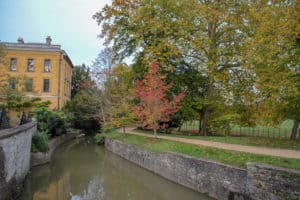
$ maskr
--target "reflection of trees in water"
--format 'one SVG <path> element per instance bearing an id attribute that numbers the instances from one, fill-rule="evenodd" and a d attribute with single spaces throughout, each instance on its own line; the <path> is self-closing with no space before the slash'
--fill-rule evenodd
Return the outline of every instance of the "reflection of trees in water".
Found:
<path id="1" fill-rule="evenodd" d="M 95 177 L 90 180 L 87 187 L 82 193 L 78 195 L 70 194 L 71 196 L 71 200 L 104 200 L 104 198 L 105 194 L 103 184 L 103 180 L 98 177 Z"/>

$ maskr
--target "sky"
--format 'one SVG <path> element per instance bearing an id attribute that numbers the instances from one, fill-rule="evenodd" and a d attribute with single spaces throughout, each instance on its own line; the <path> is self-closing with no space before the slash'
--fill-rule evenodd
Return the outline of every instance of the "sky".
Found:
<path id="1" fill-rule="evenodd" d="M 100 34 L 101 30 L 92 16 L 103 8 L 105 4 L 109 4 L 111 0 L 0 0 L 0 41 L 5 42 L 16 42 L 18 37 L 22 37 L 25 43 L 28 42 L 33 42 L 44 43 L 47 36 L 51 36 L 52 40 L 52 44 L 59 44 L 67 53 L 71 59 L 74 65 L 86 64 L 90 66 L 93 62 L 103 47 L 102 42 L 97 36 Z"/>

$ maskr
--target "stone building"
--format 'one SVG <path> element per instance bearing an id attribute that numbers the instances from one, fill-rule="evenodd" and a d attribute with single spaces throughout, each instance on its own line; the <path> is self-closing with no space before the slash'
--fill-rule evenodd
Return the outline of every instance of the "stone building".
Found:
<path id="1" fill-rule="evenodd" d="M 33 97 L 38 97 L 45 101 L 50 101 L 51 103 L 49 107 L 52 109 L 61 109 L 71 96 L 71 80 L 73 64 L 66 52 L 62 49 L 60 45 L 55 45 L 51 43 L 51 37 L 47 36 L 45 43 L 25 43 L 22 38 L 18 38 L 17 43 L 5 42 L 1 42 L 4 46 L 4 52 L 5 50 L 3 61 L 0 65 L 0 78 L 2 78 L 1 84 L 5 83 L 4 78 L 6 83 L 11 89 L 20 88 L 25 92 L 26 96 Z"/>

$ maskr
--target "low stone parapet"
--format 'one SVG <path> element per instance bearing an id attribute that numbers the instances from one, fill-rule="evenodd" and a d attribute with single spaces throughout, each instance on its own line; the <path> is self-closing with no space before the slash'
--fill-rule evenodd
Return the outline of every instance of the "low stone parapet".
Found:
<path id="1" fill-rule="evenodd" d="M 35 122 L 31 122 L 21 126 L 13 127 L 15 128 L 5 129 L 0 131 L 0 200 L 9 199 L 14 199 L 21 191 L 23 182 L 30 168 L 30 159 L 31 143 L 33 134 L 35 134 L 37 127 Z"/>

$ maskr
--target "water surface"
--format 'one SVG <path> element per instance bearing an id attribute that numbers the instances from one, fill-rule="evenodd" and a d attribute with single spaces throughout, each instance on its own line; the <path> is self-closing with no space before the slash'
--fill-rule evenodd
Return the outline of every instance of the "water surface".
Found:
<path id="1" fill-rule="evenodd" d="M 103 147 L 95 145 L 92 138 L 86 138 L 79 140 L 74 140 L 58 150 L 52 163 L 39 167 L 34 168 L 29 175 L 26 181 L 22 199 L 27 200 L 112 200 L 210 200 L 208 197 L 167 180 L 124 159 L 108 151 Z"/>

